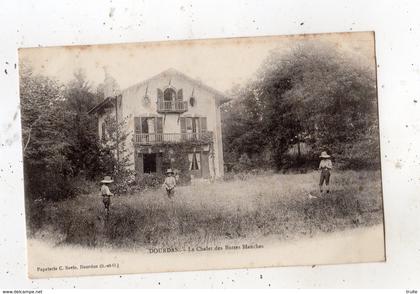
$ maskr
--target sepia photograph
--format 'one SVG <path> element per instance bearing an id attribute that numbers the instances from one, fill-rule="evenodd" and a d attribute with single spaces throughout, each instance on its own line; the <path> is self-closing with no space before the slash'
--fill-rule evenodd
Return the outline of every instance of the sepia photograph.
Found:
<path id="1" fill-rule="evenodd" d="M 28 273 L 30 278 L 284 266 L 334 264 L 385 261 L 385 247 L 374 32 L 339 33 L 170 41 L 117 44 L 26 48 L 19 49 L 19 75 L 27 237 Z"/>

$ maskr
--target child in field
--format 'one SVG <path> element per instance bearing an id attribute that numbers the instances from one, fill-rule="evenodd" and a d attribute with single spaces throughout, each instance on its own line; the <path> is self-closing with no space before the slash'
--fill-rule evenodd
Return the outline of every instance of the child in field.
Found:
<path id="1" fill-rule="evenodd" d="M 107 216 L 109 213 L 110 204 L 111 202 L 110 197 L 114 195 L 111 193 L 108 185 L 114 181 L 109 176 L 105 176 L 103 180 L 100 182 L 102 183 L 101 190 L 102 200 L 104 204 Z"/>
<path id="2" fill-rule="evenodd" d="M 321 170 L 319 185 L 320 191 L 321 194 L 323 191 L 323 183 L 325 182 L 327 193 L 329 193 L 329 187 L 330 171 L 332 168 L 332 163 L 330 159 L 331 155 L 328 155 L 326 151 L 323 151 L 320 156 L 321 160 L 319 165 L 319 169 Z"/>
<path id="3" fill-rule="evenodd" d="M 166 173 L 166 177 L 163 185 L 166 190 L 168 198 L 172 198 L 173 195 L 175 191 L 176 184 L 176 180 L 174 176 L 174 171 L 173 173 L 172 169 L 168 169 Z"/>

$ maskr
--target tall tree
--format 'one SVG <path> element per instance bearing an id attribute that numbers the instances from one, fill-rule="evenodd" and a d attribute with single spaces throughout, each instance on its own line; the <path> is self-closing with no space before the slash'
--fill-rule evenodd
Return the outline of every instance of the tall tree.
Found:
<path id="1" fill-rule="evenodd" d="M 34 74 L 31 68 L 23 63 L 20 68 L 20 86 L 22 129 L 23 152 L 24 160 L 25 188 L 30 198 L 40 198 L 44 197 L 48 198 L 57 199 L 66 197 L 72 193 L 69 184 L 69 178 L 73 175 L 74 169 L 71 163 L 67 158 L 70 151 L 69 145 L 66 139 L 67 133 L 65 125 L 66 116 L 65 101 L 63 94 L 63 86 L 56 81 L 46 77 Z"/>
<path id="2" fill-rule="evenodd" d="M 263 133 L 261 111 L 261 103 L 256 99 L 252 90 L 253 85 L 247 85 L 246 87 L 233 89 L 229 95 L 235 99 L 223 105 L 221 113 L 223 124 L 223 135 L 224 153 L 225 161 L 237 161 L 241 155 L 245 153 L 250 155 L 257 153 L 261 150 L 261 146 L 265 144 L 267 138 Z"/>
<path id="3" fill-rule="evenodd" d="M 117 120 L 114 115 L 109 115 L 105 117 L 106 133 L 106 137 L 102 146 L 102 150 L 108 151 L 103 158 L 108 160 L 108 164 L 112 164 L 110 171 L 114 177 L 117 193 L 121 193 L 126 192 L 128 187 L 134 180 L 135 171 L 131 168 L 132 164 L 131 157 L 132 153 L 127 146 L 127 143 L 130 142 L 129 138 L 130 134 L 127 130 L 127 119 L 121 119 Z M 113 155 L 110 162 L 108 154 L 112 154 Z"/>
<path id="4" fill-rule="evenodd" d="M 97 97 L 91 86 L 87 81 L 85 73 L 79 69 L 74 74 L 74 78 L 68 83 L 64 92 L 66 100 L 66 126 L 68 130 L 68 134 L 67 139 L 69 142 L 71 150 L 69 157 L 75 167 L 76 173 L 81 173 L 92 179 L 97 176 L 99 161 L 100 147 L 98 143 L 97 127 L 97 123 L 95 118 L 87 113 L 96 103 Z"/>
<path id="5" fill-rule="evenodd" d="M 324 44 L 302 43 L 287 52 L 273 51 L 262 65 L 255 80 L 238 91 L 237 98 L 227 117 L 236 117 L 236 122 L 224 121 L 224 135 L 228 134 L 227 148 L 234 152 L 246 150 L 250 145 L 252 150 L 257 142 L 265 143 L 271 150 L 276 165 L 279 169 L 283 164 L 284 156 L 290 145 L 303 141 L 311 145 L 317 153 L 322 148 L 326 148 L 333 152 L 338 158 L 343 160 L 374 165 L 378 163 L 379 154 L 374 146 L 379 146 L 377 129 L 376 94 L 374 68 L 365 68 L 349 57 L 337 51 L 334 47 Z M 247 144 L 247 146 L 234 147 L 235 142 Z M 370 156 L 360 150 L 368 147 Z M 255 122 L 254 126 L 248 122 Z M 240 106 L 244 109 L 239 112 Z"/>

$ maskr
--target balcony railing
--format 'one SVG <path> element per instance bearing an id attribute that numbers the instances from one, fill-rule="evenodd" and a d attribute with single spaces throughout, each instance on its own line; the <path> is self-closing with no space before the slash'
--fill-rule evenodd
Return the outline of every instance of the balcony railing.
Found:
<path id="1" fill-rule="evenodd" d="M 157 111 L 163 113 L 182 113 L 187 111 L 188 109 L 188 105 L 187 101 L 172 101 L 158 100 L 157 103 Z"/>
<path id="2" fill-rule="evenodd" d="M 163 143 L 170 143 L 187 142 L 208 143 L 212 141 L 213 137 L 212 132 L 203 132 L 199 133 L 135 133 L 135 143 L 142 145 L 147 145 Z"/>

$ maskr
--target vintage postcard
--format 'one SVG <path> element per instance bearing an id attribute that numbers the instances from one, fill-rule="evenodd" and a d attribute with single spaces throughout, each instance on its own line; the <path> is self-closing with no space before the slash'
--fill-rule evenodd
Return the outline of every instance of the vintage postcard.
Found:
<path id="1" fill-rule="evenodd" d="M 27 230 L 28 270 L 30 278 L 260 267 L 275 266 L 376 262 L 385 260 L 384 230 L 374 32 L 358 32 L 306 35 L 197 40 L 104 45 L 25 48 L 19 50 L 20 93 Z"/>

